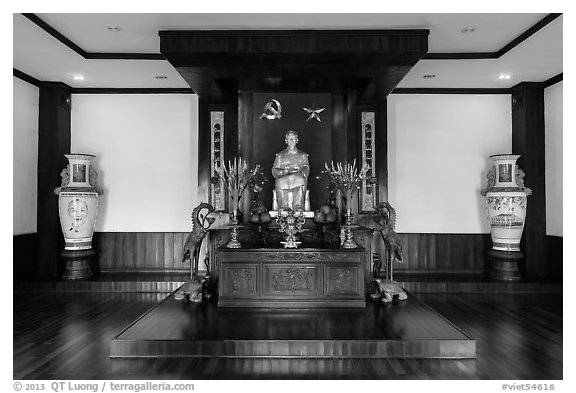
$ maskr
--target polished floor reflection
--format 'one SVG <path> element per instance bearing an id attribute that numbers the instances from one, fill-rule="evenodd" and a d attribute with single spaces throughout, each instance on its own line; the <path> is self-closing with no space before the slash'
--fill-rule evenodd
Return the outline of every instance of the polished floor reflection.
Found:
<path id="1" fill-rule="evenodd" d="M 109 359 L 110 343 L 117 333 L 164 298 L 165 294 L 111 293 L 29 293 L 19 292 L 14 295 L 14 379 L 287 379 L 544 379 L 562 379 L 563 354 L 562 313 L 562 295 L 530 294 L 508 295 L 452 294 L 417 294 L 418 298 L 457 326 L 477 343 L 477 359 L 471 359 L 275 359 L 183 358 Z"/>

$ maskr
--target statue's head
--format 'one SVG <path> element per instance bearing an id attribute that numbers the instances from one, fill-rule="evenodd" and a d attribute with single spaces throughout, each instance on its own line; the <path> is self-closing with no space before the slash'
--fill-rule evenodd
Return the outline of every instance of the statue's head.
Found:
<path id="1" fill-rule="evenodd" d="M 291 147 L 295 146 L 298 142 L 298 133 L 292 130 L 289 130 L 285 135 L 285 143 L 290 147 Z"/>

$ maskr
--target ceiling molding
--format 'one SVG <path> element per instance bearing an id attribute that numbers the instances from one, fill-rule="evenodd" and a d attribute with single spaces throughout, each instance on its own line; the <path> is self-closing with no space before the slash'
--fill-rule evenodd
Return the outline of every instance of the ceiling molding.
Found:
<path id="1" fill-rule="evenodd" d="M 85 51 L 77 45 L 33 13 L 25 13 L 21 14 L 27 18 L 63 44 L 81 56 L 86 59 L 98 59 L 121 60 L 166 60 L 162 54 L 146 53 L 90 53 Z"/>
<path id="2" fill-rule="evenodd" d="M 195 94 L 194 90 L 190 89 L 182 88 L 72 88 L 72 94 Z"/>
<path id="3" fill-rule="evenodd" d="M 480 59 L 495 59 L 499 58 L 520 44 L 557 18 L 563 14 L 561 13 L 553 13 L 548 15 L 527 30 L 502 48 L 495 52 L 478 52 L 456 53 L 428 53 L 422 58 L 425 60 L 457 60 Z"/>
<path id="4" fill-rule="evenodd" d="M 18 78 L 35 86 L 40 87 L 42 83 L 41 81 L 19 70 L 15 68 L 13 68 L 13 76 Z"/>
<path id="5" fill-rule="evenodd" d="M 502 56 L 515 47 L 537 32 L 557 18 L 563 14 L 561 13 L 551 13 L 538 22 L 533 26 L 525 32 L 512 41 L 501 49 L 498 53 L 498 57 Z"/>
<path id="6" fill-rule="evenodd" d="M 27 18 L 56 39 L 69 48 L 81 56 L 86 58 L 86 52 L 81 48 L 63 35 L 36 15 L 32 13 L 22 13 L 23 16 Z"/>
<path id="7" fill-rule="evenodd" d="M 487 94 L 491 95 L 498 94 L 511 94 L 510 89 L 506 88 L 396 88 L 389 94 L 472 94 L 476 95 L 481 94 Z"/>
<path id="8" fill-rule="evenodd" d="M 166 60 L 165 56 L 160 53 L 112 53 L 100 52 L 90 53 L 85 51 L 33 13 L 23 13 L 24 16 L 44 30 L 65 45 L 86 59 L 130 60 Z M 496 59 L 502 56 L 514 48 L 557 18 L 563 13 L 551 13 L 538 22 L 502 48 L 495 52 L 477 52 L 455 53 L 428 53 L 424 55 L 422 59 L 427 60 L 459 60 L 482 59 Z"/>
<path id="9" fill-rule="evenodd" d="M 550 87 L 551 86 L 559 82 L 563 81 L 563 73 L 561 73 L 543 82 L 544 88 Z"/>

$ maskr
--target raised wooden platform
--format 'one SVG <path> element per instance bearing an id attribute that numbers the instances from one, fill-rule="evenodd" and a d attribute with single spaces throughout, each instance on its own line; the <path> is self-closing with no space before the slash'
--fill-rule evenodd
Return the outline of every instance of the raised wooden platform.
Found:
<path id="1" fill-rule="evenodd" d="M 321 309 L 307 310 L 275 309 L 219 308 L 214 304 L 188 304 L 177 301 L 170 295 L 158 305 L 143 315 L 116 336 L 110 343 L 110 358 L 174 357 L 294 358 L 476 358 L 476 342 L 416 297 L 411 295 L 407 301 L 388 304 L 376 304 L 368 301 L 366 309 Z"/>

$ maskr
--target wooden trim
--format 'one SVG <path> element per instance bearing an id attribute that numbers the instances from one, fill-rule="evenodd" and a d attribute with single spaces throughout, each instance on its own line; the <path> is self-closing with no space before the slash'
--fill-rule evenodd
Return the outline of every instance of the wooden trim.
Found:
<path id="1" fill-rule="evenodd" d="M 35 78 L 15 68 L 13 68 L 13 76 L 18 78 L 35 86 L 39 87 L 43 83 L 42 82 Z"/>
<path id="2" fill-rule="evenodd" d="M 511 89 L 507 88 L 396 88 L 389 94 L 472 94 L 476 95 L 483 94 L 491 95 L 498 94 L 512 94 Z"/>
<path id="3" fill-rule="evenodd" d="M 86 53 L 85 59 L 98 59 L 121 60 L 166 60 L 165 55 L 158 53 L 116 53 L 100 52 L 98 53 Z"/>
<path id="4" fill-rule="evenodd" d="M 371 29 L 365 30 L 361 29 L 343 30 L 319 30 L 305 29 L 303 30 L 164 30 L 159 32 L 159 37 L 182 37 L 191 36 L 214 37 L 224 37 L 228 36 L 239 37 L 286 37 L 293 36 L 304 37 L 308 36 L 323 37 L 378 36 L 386 35 L 397 36 L 404 36 L 408 35 L 419 36 L 429 36 L 429 29 Z"/>
<path id="5" fill-rule="evenodd" d="M 104 52 L 98 53 L 91 53 L 87 52 L 80 47 L 33 13 L 22 13 L 22 15 L 34 23 L 63 44 L 81 56 L 86 59 L 103 59 L 126 60 L 166 60 L 162 54 L 148 53 L 108 53 Z"/>
<path id="6" fill-rule="evenodd" d="M 563 14 L 561 13 L 551 13 L 535 24 L 527 30 L 496 52 L 476 52 L 454 53 L 428 53 L 424 55 L 423 60 L 456 60 L 479 59 L 495 59 L 499 58 L 526 40 L 531 36 L 537 32 Z"/>
<path id="7" fill-rule="evenodd" d="M 557 18 L 563 14 L 561 13 L 551 13 L 538 22 L 519 36 L 513 40 L 497 52 L 499 57 L 505 54 L 509 51 L 514 48 L 534 34 L 550 23 Z"/>
<path id="8" fill-rule="evenodd" d="M 422 60 L 459 60 L 482 59 L 495 59 L 499 57 L 497 52 L 474 52 L 452 53 L 428 53 L 423 56 Z"/>
<path id="9" fill-rule="evenodd" d="M 73 42 L 67 38 L 43 20 L 33 13 L 22 13 L 23 16 L 27 18 L 32 22 L 66 46 L 81 56 L 85 58 L 87 53 L 81 48 Z"/>
<path id="10" fill-rule="evenodd" d="M 429 35 L 429 29 L 404 29 L 400 30 L 235 30 L 219 31 L 173 30 L 159 31 L 159 37 L 178 36 L 185 36 L 191 34 L 198 36 L 224 36 L 228 35 L 243 36 L 284 36 L 293 35 L 297 36 L 316 35 L 331 36 L 360 34 L 365 35 L 386 33 L 388 35 Z M 102 52 L 90 53 L 85 51 L 73 42 L 60 33 L 33 13 L 23 13 L 23 15 L 65 45 L 86 59 L 151 60 L 167 60 L 162 53 L 112 53 Z M 538 22 L 512 41 L 496 52 L 436 53 L 426 53 L 422 59 L 429 60 L 457 60 L 480 59 L 494 59 L 502 56 L 557 18 L 563 13 L 551 13 Z"/>
<path id="11" fill-rule="evenodd" d="M 563 81 L 563 73 L 561 73 L 543 82 L 543 87 L 546 88 L 547 88 L 553 85 L 562 81 Z"/>
<path id="12" fill-rule="evenodd" d="M 72 88 L 72 94 L 195 94 L 194 90 L 187 88 Z"/>

